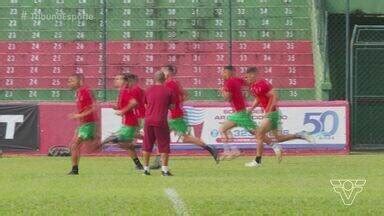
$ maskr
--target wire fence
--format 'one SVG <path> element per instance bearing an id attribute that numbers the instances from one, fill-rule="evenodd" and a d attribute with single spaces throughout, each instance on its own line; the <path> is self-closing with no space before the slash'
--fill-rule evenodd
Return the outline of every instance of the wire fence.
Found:
<path id="1" fill-rule="evenodd" d="M 366 25 L 364 26 L 356 25 L 352 34 L 350 63 L 351 61 L 350 73 L 349 94 L 351 95 L 350 99 L 352 114 L 352 132 L 355 149 L 372 149 L 383 148 L 384 139 L 381 120 L 384 116 L 382 110 L 384 103 L 384 89 L 381 87 L 384 80 L 383 70 L 384 72 L 384 26 L 374 25 Z"/>

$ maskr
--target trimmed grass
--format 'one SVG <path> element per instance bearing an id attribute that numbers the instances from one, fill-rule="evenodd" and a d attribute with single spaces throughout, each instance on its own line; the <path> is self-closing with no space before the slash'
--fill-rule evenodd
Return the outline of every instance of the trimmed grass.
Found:
<path id="1" fill-rule="evenodd" d="M 273 157 L 264 158 L 262 167 L 253 169 L 244 167 L 244 163 L 250 160 L 249 156 L 215 165 L 210 158 L 200 157 L 195 158 L 175 157 L 171 159 L 171 166 L 174 177 L 161 177 L 159 171 L 152 171 L 152 176 L 143 176 L 134 169 L 130 159 L 122 157 L 95 157 L 81 158 L 80 176 L 67 176 L 70 166 L 69 158 L 27 157 L 8 157 L 0 159 L 0 215 L 175 215 L 176 213 L 172 203 L 165 193 L 165 188 L 173 188 L 183 201 L 190 215 L 384 215 L 384 155 L 354 155 L 346 156 L 287 157 L 278 165 Z M 363 191 L 356 198 L 352 206 L 343 205 L 340 196 L 334 192 L 330 184 L 329 179 L 366 179 L 367 181 Z"/>

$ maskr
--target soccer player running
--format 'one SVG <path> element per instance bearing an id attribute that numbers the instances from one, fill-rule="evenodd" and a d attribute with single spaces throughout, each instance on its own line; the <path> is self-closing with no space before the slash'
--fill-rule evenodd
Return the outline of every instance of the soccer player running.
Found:
<path id="1" fill-rule="evenodd" d="M 246 81 L 243 79 L 235 76 L 235 69 L 231 66 L 226 66 L 222 72 L 222 76 L 224 80 L 224 86 L 222 90 L 222 94 L 224 98 L 230 102 L 233 110 L 234 111 L 228 118 L 221 126 L 220 131 L 222 135 L 224 143 L 224 151 L 221 160 L 230 160 L 239 156 L 240 156 L 240 151 L 236 148 L 228 144 L 229 138 L 229 132 L 232 128 L 237 127 L 241 127 L 245 129 L 256 138 L 257 126 L 253 120 L 251 114 L 247 111 L 245 99 L 242 90 L 246 85 Z M 276 143 L 271 146 L 274 151 L 278 159 L 281 158 L 281 148 Z M 271 141 L 267 138 L 263 140 L 266 144 L 271 145 Z"/>
<path id="2" fill-rule="evenodd" d="M 229 144 L 229 132 L 232 128 L 237 127 L 241 127 L 245 129 L 253 135 L 255 135 L 257 127 L 251 116 L 246 109 L 246 104 L 244 96 L 242 92 L 243 88 L 246 84 L 245 80 L 235 76 L 235 69 L 231 66 L 225 66 L 222 73 L 222 77 L 224 81 L 224 85 L 221 91 L 224 98 L 230 102 L 233 110 L 233 112 L 223 124 L 221 125 L 220 130 L 224 143 L 224 151 L 221 160 L 229 160 L 240 156 L 240 151 L 236 148 L 230 145 Z"/>
<path id="3" fill-rule="evenodd" d="M 111 142 L 114 143 L 118 143 L 120 147 L 128 151 L 129 156 L 131 157 L 134 163 L 137 170 L 143 170 L 143 167 L 136 153 L 134 143 L 135 138 L 138 125 L 138 121 L 137 117 L 134 112 L 135 106 L 137 108 L 138 102 L 135 98 L 133 93 L 129 86 L 130 76 L 129 74 L 120 74 L 115 77 L 114 82 L 115 87 L 120 89 L 119 92 L 115 114 L 121 116 L 122 116 L 122 126 L 118 132 L 117 136 L 113 135 L 107 138 L 101 143 L 104 144 Z"/>
<path id="4" fill-rule="evenodd" d="M 269 82 L 263 79 L 257 80 L 257 67 L 252 67 L 247 69 L 246 75 L 248 83 L 250 84 L 250 92 L 255 98 L 254 102 L 248 111 L 250 114 L 258 106 L 260 106 L 264 112 L 264 117 L 259 128 L 258 127 L 256 135 L 257 145 L 257 151 L 255 160 L 245 164 L 245 166 L 250 167 L 257 167 L 261 165 L 261 160 L 264 148 L 263 141 L 269 139 L 267 135 L 270 131 L 273 139 L 274 137 L 274 141 L 278 143 L 296 139 L 301 139 L 305 140 L 309 142 L 313 142 L 312 136 L 307 132 L 299 132 L 301 133 L 283 135 L 280 131 L 281 118 L 281 114 L 278 108 L 277 104 L 278 100 L 278 96 L 273 87 Z M 281 155 L 280 153 L 279 161 L 281 161 Z M 281 148 L 280 146 L 277 147 Z"/>
<path id="5" fill-rule="evenodd" d="M 83 85 L 84 81 L 84 77 L 79 74 L 73 74 L 68 79 L 68 85 L 71 89 L 76 91 L 75 95 L 77 108 L 77 113 L 71 113 L 68 118 L 77 120 L 80 122 L 80 126 L 77 128 L 76 133 L 70 147 L 71 151 L 72 170 L 67 174 L 72 175 L 79 175 L 79 164 L 81 149 L 82 145 L 85 143 L 89 144 L 96 141 L 97 136 L 96 133 L 96 116 L 95 112 L 94 99 L 91 91 L 87 87 Z"/>
<path id="6" fill-rule="evenodd" d="M 154 79 L 156 84 L 147 89 L 145 96 L 146 112 L 145 116 L 144 131 L 143 154 L 144 158 L 144 175 L 150 175 L 149 161 L 156 140 L 158 148 L 159 153 L 161 154 L 162 172 L 162 176 L 172 176 L 169 170 L 168 165 L 169 156 L 170 150 L 170 133 L 167 120 L 168 110 L 170 108 L 174 105 L 175 100 L 170 90 L 164 86 L 165 78 L 164 74 L 160 71 L 155 73 Z"/>
<path id="7" fill-rule="evenodd" d="M 168 122 L 171 131 L 172 131 L 177 135 L 182 138 L 182 143 L 191 143 L 200 147 L 208 151 L 212 156 L 217 164 L 219 161 L 218 152 L 214 146 L 209 145 L 205 144 L 202 140 L 198 138 L 188 134 L 189 132 L 188 125 L 184 118 L 183 103 L 187 98 L 187 93 L 174 78 L 176 74 L 176 69 L 172 65 L 168 65 L 161 68 L 161 70 L 164 74 L 166 79 L 165 86 L 173 93 L 175 98 L 175 102 L 174 106 L 170 111 L 170 118 Z"/>
<path id="8" fill-rule="evenodd" d="M 145 94 L 144 90 L 139 86 L 138 81 L 138 76 L 134 74 L 128 74 L 128 77 L 130 89 L 133 99 L 137 105 L 134 108 L 134 112 L 138 120 L 138 124 L 139 126 L 138 131 L 137 129 L 138 134 L 137 138 L 141 139 L 143 138 L 139 133 L 142 128 L 143 130 L 144 124 L 145 110 L 145 106 L 144 102 Z"/>

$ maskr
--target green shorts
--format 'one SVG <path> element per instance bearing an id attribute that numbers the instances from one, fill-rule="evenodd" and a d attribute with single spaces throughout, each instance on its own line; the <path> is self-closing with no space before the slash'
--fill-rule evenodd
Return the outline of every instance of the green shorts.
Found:
<path id="1" fill-rule="evenodd" d="M 264 118 L 267 118 L 270 122 L 271 126 L 270 130 L 276 130 L 280 129 L 281 123 L 281 115 L 280 111 L 275 111 L 270 113 Z"/>
<path id="2" fill-rule="evenodd" d="M 182 118 L 178 118 L 174 119 L 170 119 L 169 118 L 168 123 L 170 130 L 174 132 L 179 135 L 183 135 L 188 134 L 188 125 L 186 121 Z"/>
<path id="3" fill-rule="evenodd" d="M 132 126 L 128 126 L 124 125 L 125 126 L 122 126 L 118 132 L 118 136 L 119 142 L 124 142 L 133 141 L 135 137 L 137 127 Z"/>
<path id="4" fill-rule="evenodd" d="M 91 140 L 95 138 L 96 132 L 96 124 L 92 122 L 91 123 L 87 123 L 80 125 L 77 129 L 77 137 L 82 139 L 83 140 Z"/>
<path id="5" fill-rule="evenodd" d="M 228 116 L 228 120 L 236 124 L 236 126 L 241 127 L 249 131 L 253 131 L 252 132 L 257 128 L 257 124 L 252 120 L 252 118 L 251 114 L 245 111 L 239 111 L 241 112 L 236 112 Z"/>

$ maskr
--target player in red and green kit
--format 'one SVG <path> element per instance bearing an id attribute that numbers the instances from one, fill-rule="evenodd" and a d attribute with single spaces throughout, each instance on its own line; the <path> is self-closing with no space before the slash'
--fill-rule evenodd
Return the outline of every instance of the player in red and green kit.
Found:
<path id="1" fill-rule="evenodd" d="M 76 131 L 75 137 L 71 144 L 71 152 L 72 170 L 67 174 L 72 175 L 79 175 L 79 164 L 81 149 L 82 145 L 85 143 L 89 144 L 95 142 L 97 137 L 96 132 L 96 117 L 94 103 L 94 99 L 92 93 L 88 88 L 83 85 L 84 81 L 84 77 L 79 74 L 73 74 L 68 79 L 68 85 L 72 90 L 76 90 L 75 98 L 76 98 L 77 113 L 70 114 L 68 118 L 79 120 L 80 124 Z"/>
<path id="2" fill-rule="evenodd" d="M 114 81 L 115 87 L 120 88 L 119 92 L 115 114 L 121 116 L 122 116 L 122 126 L 116 135 L 112 135 L 102 142 L 103 145 L 110 142 L 114 143 L 118 143 L 120 147 L 128 151 L 130 156 L 134 162 L 137 170 L 142 170 L 143 167 L 136 153 L 134 143 L 135 138 L 138 127 L 138 120 L 135 114 L 134 110 L 138 103 L 131 91 L 129 84 L 129 74 L 122 74 L 116 76 Z"/>
<path id="3" fill-rule="evenodd" d="M 134 74 L 128 74 L 129 84 L 131 91 L 131 93 L 133 97 L 137 103 L 134 110 L 135 114 L 138 119 L 139 128 L 138 128 L 136 136 L 137 139 L 143 139 L 143 135 L 144 131 L 143 130 L 144 126 L 145 110 L 146 112 L 144 100 L 145 98 L 145 91 L 139 86 L 138 81 L 138 76 Z M 152 169 L 160 169 L 161 167 L 161 160 L 160 155 L 158 155 L 153 162 L 150 167 Z"/>
<path id="4" fill-rule="evenodd" d="M 133 74 L 128 74 L 128 79 L 130 91 L 136 105 L 133 110 L 138 120 L 138 126 L 139 124 L 138 133 L 139 131 L 139 130 L 143 129 L 144 124 L 145 110 L 145 103 L 144 105 L 145 94 L 144 90 L 140 87 L 138 83 L 138 79 L 137 75 Z M 136 137 L 142 139 L 142 136 L 139 135 Z"/>
<path id="5" fill-rule="evenodd" d="M 281 123 L 281 114 L 278 108 L 277 104 L 278 100 L 278 96 L 269 82 L 263 79 L 257 80 L 257 68 L 252 67 L 248 69 L 246 75 L 248 83 L 250 84 L 250 92 L 255 98 L 251 108 L 248 110 L 250 114 L 257 106 L 261 107 L 264 113 L 264 117 L 259 128 L 258 127 L 256 135 L 257 145 L 257 152 L 255 160 L 251 162 L 244 164 L 248 167 L 256 167 L 260 166 L 261 162 L 261 158 L 263 153 L 263 140 L 270 139 L 267 137 L 267 133 L 271 132 L 275 142 L 283 142 L 296 139 L 301 139 L 306 140 L 311 143 L 313 139 L 308 132 L 302 132 L 294 134 L 290 134 L 284 135 L 280 133 L 281 129 L 280 127 Z M 276 143 L 273 147 L 278 148 L 282 148 Z M 281 153 L 278 160 L 281 161 Z"/>
<path id="6" fill-rule="evenodd" d="M 225 66 L 221 76 L 224 80 L 224 85 L 222 89 L 222 94 L 224 98 L 230 102 L 233 110 L 233 112 L 221 126 L 220 131 L 223 137 L 223 141 L 225 142 L 224 148 L 224 152 L 221 159 L 232 159 L 241 155 L 238 149 L 232 146 L 227 143 L 229 140 L 228 133 L 232 128 L 237 127 L 241 127 L 245 129 L 249 132 L 254 135 L 257 127 L 256 123 L 252 119 L 251 115 L 247 112 L 245 99 L 242 90 L 246 86 L 246 82 L 241 78 L 235 76 L 235 72 L 233 66 Z"/>
<path id="7" fill-rule="evenodd" d="M 188 125 L 184 118 L 183 103 L 187 99 L 187 94 L 180 85 L 174 78 L 176 74 L 176 70 L 171 64 L 166 66 L 162 67 L 161 71 L 163 72 L 166 78 L 165 85 L 174 95 L 175 100 L 174 106 L 170 111 L 170 117 L 168 121 L 169 127 L 171 131 L 172 131 L 182 138 L 182 142 L 187 143 L 191 143 L 200 147 L 208 151 L 212 156 L 217 163 L 219 162 L 218 153 L 215 147 L 210 145 L 205 144 L 202 140 L 196 137 L 189 135 L 189 130 Z"/>
<path id="8" fill-rule="evenodd" d="M 224 80 L 224 86 L 222 90 L 223 97 L 228 100 L 231 104 L 233 112 L 228 118 L 221 126 L 220 131 L 223 137 L 224 142 L 229 142 L 228 133 L 232 128 L 237 127 L 241 127 L 247 130 L 248 132 L 256 137 L 257 129 L 257 125 L 253 120 L 251 114 L 247 111 L 245 98 L 242 91 L 247 85 L 245 80 L 234 75 L 235 72 L 233 66 L 226 66 L 222 72 L 222 76 Z M 239 156 L 240 152 L 235 148 L 226 143 L 224 146 L 224 151 L 222 159 L 232 159 Z M 281 149 L 276 145 L 272 145 L 272 148 L 278 158 L 281 158 Z M 269 145 L 271 144 L 271 140 L 266 137 L 263 141 L 264 142 Z"/>

